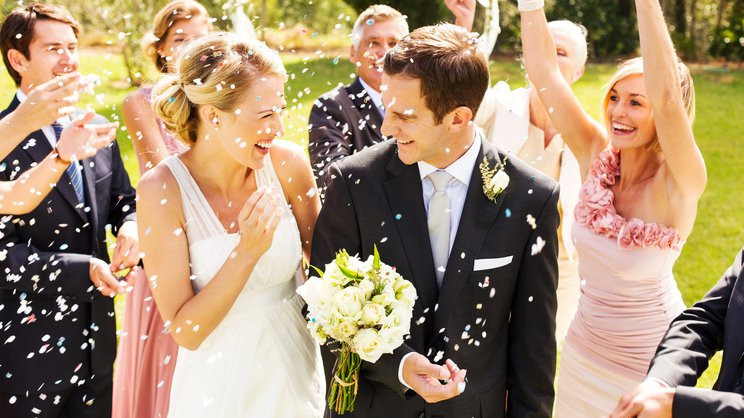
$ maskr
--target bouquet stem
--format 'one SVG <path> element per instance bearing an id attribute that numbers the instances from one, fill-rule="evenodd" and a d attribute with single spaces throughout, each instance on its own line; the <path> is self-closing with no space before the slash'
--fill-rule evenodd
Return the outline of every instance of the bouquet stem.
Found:
<path id="1" fill-rule="evenodd" d="M 329 407 L 332 407 L 336 413 L 343 414 L 346 412 L 353 412 L 354 408 L 354 404 L 358 388 L 359 369 L 361 364 L 361 360 L 358 354 L 352 352 L 350 348 L 347 344 L 343 344 L 338 357 L 334 370 L 334 376 L 330 388 L 328 402 Z"/>

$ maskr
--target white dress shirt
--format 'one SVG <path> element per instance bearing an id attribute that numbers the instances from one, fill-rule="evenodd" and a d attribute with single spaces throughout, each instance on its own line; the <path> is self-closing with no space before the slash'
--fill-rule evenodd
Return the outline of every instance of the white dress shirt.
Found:
<path id="1" fill-rule="evenodd" d="M 446 192 L 450 201 L 450 232 L 449 249 L 451 251 L 460 221 L 465 200 L 469 184 L 481 145 L 481 137 L 477 133 L 470 148 L 457 160 L 443 170 L 452 176 L 456 181 L 450 182 L 447 186 Z M 423 192 L 423 199 L 427 215 L 429 210 L 429 202 L 434 192 L 434 185 L 428 176 L 439 169 L 423 161 L 417 163 L 419 170 Z"/>
<path id="2" fill-rule="evenodd" d="M 450 232 L 449 251 L 451 252 L 452 247 L 459 225 L 469 185 L 479 152 L 481 147 L 482 141 L 480 134 L 476 133 L 472 144 L 468 150 L 459 158 L 454 162 L 443 170 L 452 176 L 456 181 L 451 181 L 447 186 L 446 192 L 450 200 Z M 434 186 L 428 175 L 438 170 L 437 168 L 423 161 L 417 163 L 422 183 L 424 205 L 428 216 L 429 202 L 434 192 Z M 408 353 L 402 359 L 399 365 L 398 374 L 399 382 L 408 389 L 412 388 L 403 380 L 403 365 L 405 361 L 412 353 Z"/>
<path id="3" fill-rule="evenodd" d="M 377 91 L 366 83 L 360 76 L 359 78 L 360 82 L 367 94 L 370 98 L 376 107 L 383 119 L 385 115 L 385 110 L 382 101 L 381 97 L 381 93 Z"/>

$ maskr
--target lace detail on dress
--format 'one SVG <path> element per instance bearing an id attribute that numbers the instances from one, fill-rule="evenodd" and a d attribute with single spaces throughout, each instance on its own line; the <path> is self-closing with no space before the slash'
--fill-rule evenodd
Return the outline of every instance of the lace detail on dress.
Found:
<path id="1" fill-rule="evenodd" d="M 578 203 L 575 210 L 575 218 L 578 223 L 585 226 L 595 233 L 604 235 L 609 238 L 616 238 L 620 248 L 628 250 L 633 248 L 656 247 L 663 249 L 671 249 L 680 250 L 682 245 L 677 229 L 652 222 L 645 222 L 637 218 L 627 220 L 618 214 L 613 204 L 615 196 L 609 187 L 615 184 L 616 179 L 620 174 L 620 160 L 619 149 L 609 149 L 600 153 L 598 157 L 593 163 L 588 176 L 581 189 Z"/>

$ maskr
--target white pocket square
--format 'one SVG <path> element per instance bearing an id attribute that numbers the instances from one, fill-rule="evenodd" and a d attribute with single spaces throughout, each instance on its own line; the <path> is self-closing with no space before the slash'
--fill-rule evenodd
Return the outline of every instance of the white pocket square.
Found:
<path id="1" fill-rule="evenodd" d="M 512 262 L 513 256 L 506 256 L 506 257 L 479 259 L 474 260 L 474 264 L 473 271 L 479 271 L 493 269 L 501 267 L 507 265 Z"/>

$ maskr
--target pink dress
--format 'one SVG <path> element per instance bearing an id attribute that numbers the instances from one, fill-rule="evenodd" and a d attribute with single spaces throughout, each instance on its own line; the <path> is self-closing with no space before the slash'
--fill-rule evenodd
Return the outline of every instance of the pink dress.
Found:
<path id="1" fill-rule="evenodd" d="M 178 347 L 166 328 L 155 304 L 145 272 L 141 270 L 131 292 L 126 297 L 125 315 L 119 337 L 119 344 L 114 374 L 112 418 L 127 418 L 142 417 L 163 418 L 167 416 L 172 377 L 176 362 Z M 175 139 L 164 127 L 159 119 L 158 125 L 170 155 L 180 154 L 189 148 Z M 150 88 L 141 89 L 149 103 L 150 100 Z M 138 159 L 141 173 L 145 171 L 142 159 L 138 154 Z"/>
<path id="2" fill-rule="evenodd" d="M 576 208 L 573 234 L 579 256 L 579 273 L 581 280 L 581 290 L 577 311 L 570 325 L 561 354 L 554 413 L 557 418 L 606 417 L 613 410 L 621 396 L 632 389 L 644 379 L 650 362 L 669 324 L 685 307 L 673 276 L 672 268 L 680 253 L 682 244 L 676 229 L 653 223 L 646 223 L 636 218 L 627 220 L 618 215 L 613 205 L 614 195 L 609 188 L 620 174 L 618 150 L 608 150 L 601 153 L 595 162 L 581 190 L 579 203 Z"/>

